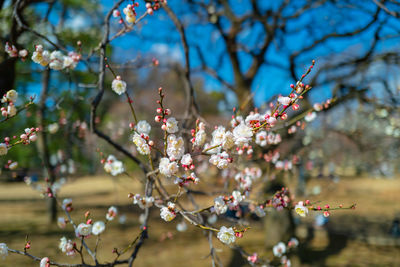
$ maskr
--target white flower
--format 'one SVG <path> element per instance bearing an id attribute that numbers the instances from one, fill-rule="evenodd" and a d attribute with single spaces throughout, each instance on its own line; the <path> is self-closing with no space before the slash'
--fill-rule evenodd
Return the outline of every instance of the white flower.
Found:
<path id="1" fill-rule="evenodd" d="M 109 155 L 109 156 L 107 159 L 107 160 L 104 165 L 104 170 L 114 176 L 121 174 L 125 171 L 124 167 L 122 162 L 117 160 L 113 155 Z"/>
<path id="2" fill-rule="evenodd" d="M 117 216 L 118 212 L 117 208 L 115 206 L 111 206 L 108 210 L 108 211 L 106 215 L 106 219 L 109 221 L 113 220 L 116 216 Z"/>
<path id="3" fill-rule="evenodd" d="M 118 76 L 112 82 L 112 90 L 118 94 L 119 95 L 120 95 L 126 92 L 126 89 L 127 85 L 125 81 L 121 80 L 121 78 L 122 77 Z"/>
<path id="4" fill-rule="evenodd" d="M 132 140 L 133 140 L 133 142 L 136 146 L 139 153 L 143 155 L 147 155 L 150 154 L 150 148 L 145 139 L 142 138 L 139 134 L 135 133 Z"/>
<path id="5" fill-rule="evenodd" d="M 75 254 L 74 246 L 72 241 L 67 239 L 66 237 L 62 237 L 60 240 L 60 242 L 59 246 L 60 250 L 68 256 L 74 256 Z"/>
<path id="6" fill-rule="evenodd" d="M 284 243 L 283 242 L 279 242 L 278 244 L 273 247 L 273 252 L 274 256 L 279 257 L 280 257 L 284 254 L 286 253 L 286 247 Z"/>
<path id="7" fill-rule="evenodd" d="M 128 5 L 123 9 L 123 13 L 124 13 L 126 17 L 125 18 L 128 23 L 134 23 L 136 21 L 136 17 L 135 14 L 132 9 L 133 7 L 133 6 L 129 4 L 130 5 Z"/>
<path id="8" fill-rule="evenodd" d="M 196 133 L 195 138 L 195 140 L 194 145 L 197 146 L 201 146 L 205 143 L 207 136 L 205 131 L 204 130 L 200 130 Z"/>
<path id="9" fill-rule="evenodd" d="M 59 130 L 59 126 L 58 123 L 53 123 L 48 125 L 48 130 L 50 134 L 54 134 Z"/>
<path id="10" fill-rule="evenodd" d="M 12 102 L 15 103 L 18 97 L 18 93 L 13 89 L 8 91 L 7 90 L 6 97 L 7 99 Z"/>
<path id="11" fill-rule="evenodd" d="M 307 215 L 309 211 L 307 207 L 305 207 L 303 202 L 301 200 L 295 207 L 295 209 L 296 213 L 302 217 L 306 217 L 306 215 Z"/>
<path id="12" fill-rule="evenodd" d="M 167 119 L 166 124 L 166 131 L 169 133 L 175 133 L 179 130 L 178 125 L 178 121 L 173 117 L 171 117 Z"/>
<path id="13" fill-rule="evenodd" d="M 263 147 L 267 145 L 267 132 L 265 131 L 261 131 L 256 134 L 256 141 L 255 139 L 256 144 L 257 144 Z"/>
<path id="14" fill-rule="evenodd" d="M 79 237 L 85 237 L 90 235 L 92 231 L 92 225 L 90 224 L 81 223 L 77 226 L 76 231 L 76 236 Z"/>
<path id="15" fill-rule="evenodd" d="M 179 160 L 184 154 L 184 142 L 182 138 L 182 137 L 177 138 L 176 136 L 172 134 L 173 135 L 169 135 L 167 141 L 167 153 L 171 160 Z"/>
<path id="16" fill-rule="evenodd" d="M 0 143 L 0 156 L 6 155 L 8 152 L 8 148 L 6 144 L 4 143 Z"/>
<path id="17" fill-rule="evenodd" d="M 224 152 L 212 155 L 209 160 L 210 163 L 216 166 L 220 169 L 224 169 L 227 168 L 230 161 L 229 155 L 224 150 Z"/>
<path id="18" fill-rule="evenodd" d="M 105 229 L 105 223 L 102 221 L 96 221 L 93 225 L 92 229 L 92 233 L 95 235 L 98 235 L 102 233 Z"/>
<path id="19" fill-rule="evenodd" d="M 234 128 L 233 133 L 236 145 L 241 146 L 248 143 L 253 135 L 252 128 L 249 127 L 242 122 L 239 125 Z"/>
<path id="20" fill-rule="evenodd" d="M 137 131 L 141 134 L 145 134 L 147 135 L 149 134 L 151 130 L 151 126 L 150 125 L 147 121 L 143 120 L 142 120 L 138 122 L 136 127 Z"/>
<path id="21" fill-rule="evenodd" d="M 323 107 L 322 106 L 321 104 L 317 103 L 316 102 L 313 106 L 314 110 L 317 111 L 321 111 Z"/>
<path id="22" fill-rule="evenodd" d="M 264 118 L 261 114 L 257 113 L 252 113 L 254 112 L 250 113 L 246 118 L 245 121 L 246 125 L 251 125 L 251 122 L 260 122 L 264 120 Z"/>
<path id="23" fill-rule="evenodd" d="M 285 97 L 282 96 L 278 97 L 278 102 L 283 105 L 286 106 L 287 106 L 291 103 L 292 99 L 288 97 Z"/>
<path id="24" fill-rule="evenodd" d="M 225 128 L 222 126 L 218 126 L 212 133 L 212 143 L 213 145 L 217 145 L 222 144 L 224 135 L 225 133 Z"/>
<path id="25" fill-rule="evenodd" d="M 143 199 L 139 194 L 136 194 L 133 198 L 133 204 L 136 204 L 142 209 L 148 208 L 152 206 L 154 201 L 154 197 L 150 196 L 150 197 L 145 196 Z"/>
<path id="26" fill-rule="evenodd" d="M 57 225 L 62 229 L 63 229 L 65 228 L 67 223 L 64 217 L 58 217 L 57 221 Z"/>
<path id="27" fill-rule="evenodd" d="M 170 202 L 168 203 L 168 207 L 162 207 L 160 210 L 160 215 L 162 219 L 168 222 L 172 220 L 176 217 L 175 204 L 174 204 Z"/>
<path id="28" fill-rule="evenodd" d="M 8 118 L 9 117 L 12 117 L 16 115 L 17 111 L 16 107 L 13 105 L 8 105 L 7 110 L 8 115 L 7 113 Z"/>
<path id="29" fill-rule="evenodd" d="M 40 263 L 40 267 L 49 267 L 50 265 L 50 261 L 48 257 L 45 257 L 41 259 Z"/>
<path id="30" fill-rule="evenodd" d="M 76 66 L 78 62 L 74 60 L 75 59 L 69 56 L 64 56 L 63 59 L 63 68 L 75 69 Z"/>
<path id="31" fill-rule="evenodd" d="M 232 194 L 232 196 L 234 200 L 234 204 L 236 204 L 235 206 L 239 204 L 239 203 L 245 199 L 245 197 L 239 192 L 241 191 L 233 191 Z"/>
<path id="32" fill-rule="evenodd" d="M 59 70 L 63 69 L 64 55 L 59 51 L 53 51 L 50 55 L 50 62 L 49 66 L 50 68 L 55 70 Z"/>
<path id="33" fill-rule="evenodd" d="M 0 243 L 0 256 L 4 259 L 8 254 L 8 248 L 6 244 L 7 243 Z"/>
<path id="34" fill-rule="evenodd" d="M 229 131 L 225 132 L 225 133 L 223 137 L 222 144 L 223 149 L 227 150 L 233 147 L 235 142 L 234 140 L 234 136 L 233 136 L 232 132 Z"/>
<path id="35" fill-rule="evenodd" d="M 235 233 L 233 229 L 232 228 L 228 228 L 224 226 L 222 226 L 219 231 L 217 235 L 218 239 L 222 242 L 228 245 L 234 243 L 236 239 Z"/>
<path id="36" fill-rule="evenodd" d="M 223 196 L 219 196 L 214 199 L 214 209 L 217 215 L 218 214 L 224 214 L 227 210 L 228 207 L 225 202 Z"/>
<path id="37" fill-rule="evenodd" d="M 43 66 L 47 66 L 49 64 L 50 60 L 50 55 L 49 51 L 45 50 L 43 50 L 43 46 L 41 45 L 37 45 L 36 48 L 35 52 L 33 52 L 32 57 L 32 59 L 35 63 L 40 64 Z"/>
<path id="38" fill-rule="evenodd" d="M 191 165 L 193 161 L 190 154 L 187 154 L 183 155 L 183 156 L 181 160 L 181 164 L 186 166 L 190 166 Z"/>
<path id="39" fill-rule="evenodd" d="M 186 223 L 185 222 L 185 221 L 180 222 L 182 223 L 177 224 L 176 229 L 178 230 L 176 231 L 183 232 L 187 230 L 187 228 L 188 228 Z"/>
<path id="40" fill-rule="evenodd" d="M 170 177 L 178 172 L 179 167 L 177 163 L 175 161 L 171 162 L 170 161 L 168 158 L 161 158 L 159 166 L 159 169 L 160 173 L 168 177 Z"/>
<path id="41" fill-rule="evenodd" d="M 311 112 L 307 114 L 304 119 L 305 119 L 306 122 L 310 122 L 314 120 L 315 119 L 317 115 L 316 112 Z"/>

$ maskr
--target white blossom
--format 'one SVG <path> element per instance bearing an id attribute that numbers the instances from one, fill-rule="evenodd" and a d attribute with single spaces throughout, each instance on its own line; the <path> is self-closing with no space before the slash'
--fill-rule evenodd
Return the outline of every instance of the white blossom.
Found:
<path id="1" fill-rule="evenodd" d="M 316 112 L 311 112 L 307 114 L 304 119 L 305 119 L 306 122 L 310 122 L 314 120 L 315 119 L 317 115 Z"/>
<path id="2" fill-rule="evenodd" d="M 253 136 L 252 128 L 249 127 L 242 122 L 243 123 L 241 123 L 233 129 L 233 133 L 236 145 L 241 146 L 246 144 L 250 141 L 252 136 Z"/>
<path id="3" fill-rule="evenodd" d="M 171 202 L 169 202 L 168 205 L 168 207 L 165 207 L 165 206 L 160 209 L 160 215 L 162 219 L 168 222 L 172 220 L 176 217 L 175 204 L 174 204 Z"/>
<path id="4" fill-rule="evenodd" d="M 8 91 L 7 90 L 6 96 L 7 100 L 12 102 L 15 103 L 17 101 L 18 95 L 17 91 L 13 89 L 12 89 Z"/>
<path id="5" fill-rule="evenodd" d="M 122 77 L 118 76 L 112 82 L 112 90 L 119 95 L 120 95 L 126 92 L 127 85 L 125 81 L 121 80 L 121 78 Z"/>
<path id="6" fill-rule="evenodd" d="M 168 118 L 165 125 L 166 125 L 166 131 L 169 133 L 174 133 L 178 132 L 179 128 L 178 127 L 178 121 L 173 117 L 169 117 L 171 118 Z"/>
<path id="7" fill-rule="evenodd" d="M 292 99 L 288 97 L 285 97 L 282 96 L 278 97 L 278 102 L 283 105 L 286 106 L 287 106 L 291 103 Z"/>
<path id="8" fill-rule="evenodd" d="M 132 140 L 133 140 L 133 142 L 136 146 L 139 153 L 143 155 L 147 155 L 150 154 L 150 148 L 145 139 L 142 138 L 139 134 L 135 133 Z"/>
<path id="9" fill-rule="evenodd" d="M 113 155 L 109 155 L 104 165 L 104 170 L 114 176 L 121 174 L 125 171 L 124 167 L 122 162 L 117 160 Z"/>
<path id="10" fill-rule="evenodd" d="M 217 238 L 222 242 L 228 245 L 234 243 L 236 239 L 235 233 L 233 229 L 232 228 L 228 228 L 224 226 L 222 226 L 219 231 L 217 235 Z"/>
<path id="11" fill-rule="evenodd" d="M 108 210 L 108 211 L 106 215 L 106 219 L 109 221 L 113 220 L 116 216 L 117 216 L 118 212 L 117 208 L 115 206 L 111 206 Z"/>
<path id="12" fill-rule="evenodd" d="M 71 240 L 67 240 L 67 238 L 66 237 L 62 237 L 60 240 L 60 242 L 59 246 L 60 250 L 68 256 L 73 256 L 75 255 L 75 251 L 73 243 Z"/>
<path id="13" fill-rule="evenodd" d="M 167 139 L 167 153 L 171 160 L 179 160 L 184 154 L 184 142 L 181 136 L 177 138 L 176 136 L 172 134 L 173 135 L 169 135 Z"/>
<path id="14" fill-rule="evenodd" d="M 170 177 L 178 172 L 179 168 L 178 164 L 174 161 L 170 162 L 169 158 L 161 158 L 159 166 L 159 169 L 160 173 L 168 177 Z"/>
<path id="15" fill-rule="evenodd" d="M 40 267 L 49 267 L 50 265 L 50 261 L 48 257 L 45 257 L 41 259 L 40 263 Z"/>
<path id="16" fill-rule="evenodd" d="M 92 233 L 95 235 L 98 235 L 102 233 L 105 229 L 105 223 L 102 221 L 96 221 L 93 225 L 92 229 Z"/>
<path id="17" fill-rule="evenodd" d="M 81 223 L 77 226 L 76 231 L 76 236 L 79 237 L 85 237 L 90 235 L 92 231 L 92 225 L 90 224 Z"/>
<path id="18" fill-rule="evenodd" d="M 127 5 L 123 10 L 124 15 L 125 13 L 125 18 L 128 23 L 134 23 L 136 20 L 136 18 L 135 14 L 132 9 L 133 9 L 133 6 L 129 4 L 130 5 Z"/>
<path id="19" fill-rule="evenodd" d="M 55 50 L 57 51 L 53 51 L 50 55 L 50 61 L 49 66 L 50 68 L 55 70 L 59 70 L 63 69 L 64 56 L 62 53 L 62 52 Z"/>
<path id="20" fill-rule="evenodd" d="M 138 122 L 136 126 L 136 130 L 141 134 L 145 134 L 147 135 L 149 134 L 151 130 L 151 126 L 147 121 L 143 120 L 142 120 Z"/>
<path id="21" fill-rule="evenodd" d="M 6 155 L 8 152 L 8 148 L 6 144 L 4 143 L 0 143 L 0 156 Z"/>
<path id="22" fill-rule="evenodd" d="M 219 196 L 214 199 L 214 206 L 213 206 L 216 213 L 217 214 L 223 214 L 227 211 L 228 207 L 225 202 L 223 196 Z"/>
<path id="23" fill-rule="evenodd" d="M 227 168 L 229 163 L 230 163 L 230 159 L 228 153 L 224 151 L 224 152 L 212 155 L 209 160 L 210 163 L 216 166 L 220 169 L 224 169 Z"/>
<path id="24" fill-rule="evenodd" d="M 273 252 L 274 256 L 279 257 L 280 257 L 284 254 L 286 253 L 286 247 L 284 243 L 283 242 L 279 242 L 278 244 L 273 247 Z"/>
<path id="25" fill-rule="evenodd" d="M 302 217 L 306 217 L 306 215 L 307 215 L 309 211 L 307 207 L 305 207 L 303 202 L 301 200 L 295 207 L 295 209 L 296 213 Z"/>
<path id="26" fill-rule="evenodd" d="M 181 160 L 181 164 L 186 166 L 190 166 L 191 165 L 193 161 L 190 154 L 187 154 L 183 155 L 183 156 Z"/>
<path id="27" fill-rule="evenodd" d="M 152 196 L 148 196 L 142 197 L 138 194 L 136 194 L 133 198 L 133 204 L 136 204 L 142 209 L 148 208 L 152 206 L 154 202 L 154 197 Z"/>
<path id="28" fill-rule="evenodd" d="M 204 130 L 201 130 L 197 131 L 197 132 L 195 136 L 195 140 L 193 144 L 196 146 L 201 146 L 205 143 L 207 136 L 205 131 Z"/>
<path id="29" fill-rule="evenodd" d="M 256 141 L 255 139 L 256 144 L 261 145 L 259 146 L 263 147 L 267 145 L 267 132 L 265 131 L 261 131 L 256 134 Z"/>

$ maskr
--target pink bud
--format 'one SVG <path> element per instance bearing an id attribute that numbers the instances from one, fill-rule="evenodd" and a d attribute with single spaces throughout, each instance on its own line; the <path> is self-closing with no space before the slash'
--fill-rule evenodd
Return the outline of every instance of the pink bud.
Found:
<path id="1" fill-rule="evenodd" d="M 146 6 L 147 9 L 151 8 L 151 3 L 147 2 L 145 6 Z"/>
<path id="2" fill-rule="evenodd" d="M 154 12 L 152 8 L 148 8 L 147 11 L 147 12 L 149 15 L 153 15 L 153 11 Z"/>
<path id="3" fill-rule="evenodd" d="M 162 113 L 162 109 L 161 108 L 157 108 L 156 112 L 159 114 L 161 114 Z"/>
<path id="4" fill-rule="evenodd" d="M 166 114 L 164 115 L 170 115 L 171 114 L 171 110 L 169 109 L 165 109 L 164 113 Z"/>
<path id="5" fill-rule="evenodd" d="M 37 140 L 37 136 L 38 135 L 34 134 L 30 136 L 29 139 L 31 142 L 35 142 Z"/>
<path id="6" fill-rule="evenodd" d="M 19 137 L 22 139 L 27 139 L 27 135 L 25 134 L 23 134 Z"/>
<path id="7" fill-rule="evenodd" d="M 162 130 L 166 131 L 167 127 L 164 123 L 161 128 Z"/>

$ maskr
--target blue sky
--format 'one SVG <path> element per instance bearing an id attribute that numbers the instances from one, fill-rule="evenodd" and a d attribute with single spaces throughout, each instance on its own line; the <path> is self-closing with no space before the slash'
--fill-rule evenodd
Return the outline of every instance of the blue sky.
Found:
<path id="1" fill-rule="evenodd" d="M 345 14 L 339 8 L 329 5 L 311 10 L 304 15 L 288 24 L 287 31 L 279 43 L 274 43 L 266 55 L 268 61 L 278 63 L 282 67 L 276 67 L 271 64 L 265 64 L 256 77 L 252 87 L 257 105 L 261 105 L 272 96 L 280 93 L 285 94 L 290 91 L 289 85 L 295 82 L 288 71 L 288 54 L 311 44 L 313 38 L 319 38 L 327 32 L 323 31 L 334 25 L 339 33 L 350 31 L 367 23 L 369 19 L 365 12 L 375 10 L 376 6 L 368 0 L 360 11 L 356 9 Z M 177 31 L 164 11 L 158 11 L 155 15 L 146 17 L 138 26 L 136 30 L 112 42 L 115 47 L 114 60 L 122 62 L 133 59 L 140 55 L 146 54 L 160 59 L 161 63 L 169 60 L 183 62 L 183 51 Z M 201 47 L 208 65 L 215 69 L 226 81 L 232 81 L 233 75 L 229 60 L 225 56 L 221 64 L 217 61 L 218 55 L 226 50 L 224 44 L 215 27 L 210 24 L 197 21 L 190 12 L 188 5 L 182 5 L 175 1 L 168 1 L 171 7 L 185 24 L 190 46 L 191 67 L 195 69 L 201 65 L 195 46 Z M 298 76 L 305 71 L 312 59 L 316 59 L 317 63 L 315 69 L 336 59 L 331 57 L 331 53 L 339 53 L 350 58 L 362 54 L 371 44 L 371 39 L 376 29 L 376 25 L 356 38 L 349 37 L 332 39 L 299 57 L 296 72 Z M 249 47 L 259 44 L 258 35 L 262 29 L 261 25 L 257 23 L 238 34 L 238 41 Z M 83 29 L 88 27 L 86 18 L 78 12 L 73 12 L 66 22 L 66 26 L 76 29 Z M 231 5 L 235 15 L 242 15 L 248 13 L 250 8 L 247 0 L 231 0 Z M 216 80 L 209 76 L 201 73 L 194 73 L 194 75 L 203 78 L 205 82 L 206 90 L 225 90 L 223 86 Z M 318 88 L 312 96 L 317 101 L 321 101 L 331 96 L 329 84 L 322 88 Z M 242 69 L 247 69 L 252 59 L 245 53 L 241 52 L 239 57 Z M 393 39 L 382 43 L 377 50 L 391 49 L 397 45 L 399 39 Z M 272 8 L 276 9 L 281 1 L 259 1 L 261 9 Z M 305 0 L 299 0 L 290 8 L 285 9 L 282 15 L 291 15 Z M 389 26 L 384 29 L 384 34 L 396 33 L 390 25 L 399 26 L 399 21 L 390 18 Z M 101 0 L 103 15 L 113 6 L 115 1 Z M 142 1 L 137 11 L 140 16 L 144 11 L 144 5 Z M 115 30 L 120 27 L 117 19 L 113 19 L 112 24 Z M 47 4 L 38 5 L 38 10 L 42 12 L 46 9 Z M 59 19 L 55 13 L 49 20 L 54 23 Z M 228 22 L 223 22 L 223 27 L 229 27 Z M 126 1 L 120 10 L 125 6 L 130 2 Z"/>

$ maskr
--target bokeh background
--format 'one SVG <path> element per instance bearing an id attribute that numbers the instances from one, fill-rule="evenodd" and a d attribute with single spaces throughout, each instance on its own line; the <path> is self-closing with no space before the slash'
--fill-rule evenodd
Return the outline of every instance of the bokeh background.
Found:
<path id="1" fill-rule="evenodd" d="M 265 219 L 252 221 L 252 228 L 238 244 L 263 256 L 272 255 L 272 246 L 294 234 L 301 243 L 292 259 L 292 266 L 400 266 L 400 186 L 399 173 L 400 109 L 399 55 L 400 27 L 400 2 L 392 0 L 279 0 L 275 1 L 249 0 L 169 0 L 168 7 L 183 26 L 187 44 L 183 43 L 180 34 L 169 13 L 161 8 L 135 26 L 134 30 L 112 41 L 106 53 L 114 69 L 127 83 L 138 115 L 153 125 L 158 87 L 162 86 L 166 92 L 166 103 L 179 121 L 187 108 L 186 76 L 188 63 L 197 105 L 202 116 L 211 125 L 228 124 L 234 107 L 247 111 L 255 108 L 264 111 L 279 94 L 286 95 L 291 91 L 290 85 L 298 80 L 314 59 L 315 67 L 305 81 L 313 87 L 298 111 L 289 113 L 290 118 L 305 118 L 314 104 L 332 100 L 305 129 L 297 126 L 294 133 L 288 134 L 289 124 L 278 131 L 285 141 L 278 147 L 283 158 L 300 157 L 292 170 L 264 178 L 267 182 L 258 186 L 267 195 L 280 186 L 288 186 L 298 199 L 308 199 L 333 206 L 357 204 L 356 209 L 336 212 L 327 218 L 315 213 L 304 219 L 288 214 L 268 213 Z M 119 217 L 109 225 L 100 248 L 104 260 L 113 260 L 113 247 L 124 247 L 138 234 L 140 210 L 126 196 L 141 190 L 141 184 L 127 176 L 115 177 L 106 175 L 100 162 L 99 149 L 106 154 L 113 153 L 122 158 L 108 143 L 90 132 L 90 102 L 97 93 L 98 53 L 88 56 L 101 40 L 105 15 L 116 1 L 40 0 L 0 1 L 0 95 L 13 88 L 19 91 L 20 100 L 35 95 L 35 103 L 20 116 L 0 125 L 1 138 L 21 131 L 28 125 L 38 125 L 47 130 L 50 124 L 58 129 L 33 145 L 16 148 L 0 159 L 0 241 L 22 250 L 27 234 L 32 243 L 31 253 L 71 263 L 80 262 L 62 255 L 58 248 L 59 238 L 74 235 L 69 229 L 62 230 L 53 222 L 57 215 L 39 192 L 45 177 L 53 176 L 60 185 L 59 198 L 72 198 L 75 204 L 74 218 L 81 221 L 85 211 L 90 210 L 94 217 L 102 219 L 110 205 L 118 206 Z M 186 232 L 177 232 L 176 222 L 166 223 L 160 220 L 158 208 L 151 211 L 151 233 L 137 259 L 136 266 L 210 266 L 208 241 L 199 230 L 189 226 Z M 35 44 L 51 45 L 20 25 L 16 19 L 16 12 L 22 19 L 24 24 L 70 50 L 77 50 L 77 40 L 82 42 L 83 60 L 74 71 L 64 72 L 47 71 L 29 59 L 24 62 L 8 56 L 4 49 L 6 41 L 33 52 Z M 127 125 L 131 122 L 129 107 L 109 89 L 98 111 L 99 128 L 117 142 L 135 153 Z M 224 266 L 246 266 L 245 262 L 232 250 L 215 242 Z M 0 266 L 37 266 L 30 259 L 11 254 Z M 218 185 L 219 173 L 211 168 L 207 174 L 206 183 Z M 139 175 L 139 168 L 127 158 L 123 162 L 131 176 Z M 122 28 L 118 18 L 111 18 L 111 35 Z M 18 161 L 18 169 L 10 170 L 5 167 L 8 160 Z M 135 1 L 140 4 L 136 9 L 139 15 L 145 12 L 145 1 Z M 209 203 L 213 199 L 207 196 L 199 196 L 200 203 Z M 107 87 L 111 88 L 112 74 L 107 72 Z"/>

